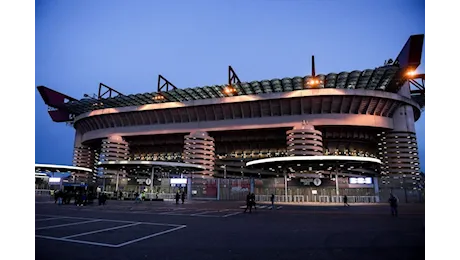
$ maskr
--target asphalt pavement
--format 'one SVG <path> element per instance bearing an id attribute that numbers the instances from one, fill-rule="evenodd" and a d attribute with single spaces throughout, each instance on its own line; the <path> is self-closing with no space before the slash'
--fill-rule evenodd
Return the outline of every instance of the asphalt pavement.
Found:
<path id="1" fill-rule="evenodd" d="M 104 206 L 92 205 L 80 207 L 73 205 L 57 205 L 46 199 L 36 199 L 35 229 L 36 239 L 35 249 L 36 259 L 60 259 L 73 260 L 108 259 L 112 260 L 127 259 L 253 259 L 396 259 L 424 259 L 425 244 L 424 205 L 420 204 L 400 205 L 398 217 L 391 217 L 388 205 L 353 205 L 346 207 L 339 205 L 275 205 L 274 210 L 267 204 L 261 204 L 250 213 L 243 213 L 244 202 L 193 201 L 177 205 L 173 202 L 156 202 L 110 201 Z"/>

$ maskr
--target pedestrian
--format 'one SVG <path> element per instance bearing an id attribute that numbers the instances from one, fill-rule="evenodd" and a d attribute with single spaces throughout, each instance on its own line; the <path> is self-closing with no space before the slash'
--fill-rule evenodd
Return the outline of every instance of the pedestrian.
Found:
<path id="1" fill-rule="evenodd" d="M 180 204 L 179 203 L 180 196 L 179 191 L 177 191 L 175 196 L 176 202 L 176 204 Z"/>
<path id="2" fill-rule="evenodd" d="M 185 191 L 183 191 L 181 195 L 182 204 L 184 204 L 185 198 Z"/>
<path id="3" fill-rule="evenodd" d="M 246 213 L 249 207 L 249 213 L 253 212 L 252 211 L 252 208 L 251 193 L 248 193 L 246 197 L 246 207 L 244 211 L 244 213 Z"/>
<path id="4" fill-rule="evenodd" d="M 256 209 L 256 200 L 255 195 L 253 192 L 251 195 L 251 203 L 254 208 L 255 211 Z"/>
<path id="5" fill-rule="evenodd" d="M 347 195 L 344 195 L 343 198 L 344 206 L 351 206 L 348 204 L 348 200 Z"/>
<path id="6" fill-rule="evenodd" d="M 271 198 L 270 198 L 272 206 L 272 211 L 274 209 L 274 205 L 275 195 L 273 194 L 271 194 Z"/>
<path id="7" fill-rule="evenodd" d="M 398 215 L 398 199 L 391 193 L 390 192 L 390 196 L 389 201 L 388 199 L 390 205 L 391 211 L 392 216 L 393 216 L 397 217 Z"/>

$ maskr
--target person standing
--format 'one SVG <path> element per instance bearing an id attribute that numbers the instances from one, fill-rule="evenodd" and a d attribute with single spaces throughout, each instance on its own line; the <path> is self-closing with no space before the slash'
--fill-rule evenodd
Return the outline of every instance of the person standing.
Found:
<path id="1" fill-rule="evenodd" d="M 179 191 L 177 191 L 175 196 L 176 204 L 180 204 L 179 203 L 180 196 Z"/>
<path id="2" fill-rule="evenodd" d="M 246 213 L 249 207 L 249 213 L 253 212 L 252 211 L 252 208 L 251 193 L 248 193 L 246 197 L 246 207 L 244 211 L 244 213 Z"/>
<path id="3" fill-rule="evenodd" d="M 274 210 L 274 204 L 275 196 L 272 192 L 271 196 L 270 201 L 271 199 L 272 210 Z"/>
<path id="4" fill-rule="evenodd" d="M 391 193 L 390 195 L 389 202 L 391 210 L 391 212 L 392 216 L 393 216 L 397 217 L 398 215 L 398 199 Z"/>
<path id="5" fill-rule="evenodd" d="M 185 192 L 184 190 L 181 194 L 181 198 L 182 204 L 184 204 L 185 198 Z"/>

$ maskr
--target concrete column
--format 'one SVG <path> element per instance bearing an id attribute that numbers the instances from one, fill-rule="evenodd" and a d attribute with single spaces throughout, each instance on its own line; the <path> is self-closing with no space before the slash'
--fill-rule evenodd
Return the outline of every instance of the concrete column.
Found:
<path id="1" fill-rule="evenodd" d="M 373 179 L 374 189 L 376 201 L 378 204 L 380 201 L 379 186 L 379 181 L 377 177 L 374 177 Z"/>
<path id="2" fill-rule="evenodd" d="M 217 200 L 220 200 L 220 179 L 218 179 L 216 180 L 217 192 Z"/>
<path id="3" fill-rule="evenodd" d="M 116 178 L 116 186 L 115 191 L 118 191 L 119 179 L 119 174 L 117 171 Z"/>
<path id="4" fill-rule="evenodd" d="M 254 193 L 254 178 L 252 177 L 250 177 L 250 192 L 253 193 Z"/>
<path id="5" fill-rule="evenodd" d="M 335 175 L 336 193 L 337 199 L 338 201 L 338 197 L 340 196 L 339 188 L 338 175 L 338 171 L 339 171 L 337 167 Z"/>
<path id="6" fill-rule="evenodd" d="M 153 193 L 154 175 L 154 171 L 155 167 L 152 167 L 151 176 L 150 191 L 150 193 Z"/>
<path id="7" fill-rule="evenodd" d="M 285 194 L 285 202 L 288 202 L 288 191 L 287 180 L 287 176 L 288 175 L 284 174 L 284 178 Z"/>
<path id="8" fill-rule="evenodd" d="M 187 199 L 190 200 L 192 199 L 192 179 L 193 178 L 189 177 L 187 179 Z"/>

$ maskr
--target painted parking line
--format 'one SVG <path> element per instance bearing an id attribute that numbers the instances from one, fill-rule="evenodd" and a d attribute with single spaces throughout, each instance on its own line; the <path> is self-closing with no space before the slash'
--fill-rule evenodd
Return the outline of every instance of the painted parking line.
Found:
<path id="1" fill-rule="evenodd" d="M 116 248 L 118 246 L 116 245 L 103 243 L 87 241 L 70 239 L 61 238 L 53 237 L 49 236 L 35 235 L 36 238 L 40 238 L 59 241 L 65 242 L 69 242 L 83 244 L 99 246 Z"/>
<path id="2" fill-rule="evenodd" d="M 130 227 L 133 226 L 139 225 L 141 223 L 131 223 L 131 224 L 120 226 L 109 228 L 97 230 L 81 233 L 68 236 L 64 237 L 63 238 L 63 239 L 67 239 L 76 237 L 81 236 L 98 233 L 108 231 L 113 230 Z"/>
<path id="3" fill-rule="evenodd" d="M 37 222 L 38 221 L 47 221 L 60 219 L 64 219 L 66 217 L 55 217 L 51 218 L 38 219 L 34 220 Z"/>
<path id="4" fill-rule="evenodd" d="M 204 215 L 212 213 L 219 213 L 219 211 L 206 211 L 202 212 L 193 214 L 190 215 L 194 216 L 197 216 Z"/>
<path id="5" fill-rule="evenodd" d="M 136 239 L 129 241 L 116 245 L 116 247 L 121 247 L 144 240 L 158 236 L 166 234 L 172 232 L 182 229 L 186 227 L 186 225 L 182 225 L 182 226 L 177 227 L 164 231 L 156 233 L 146 236 Z"/>
<path id="6" fill-rule="evenodd" d="M 70 223 L 57 225 L 41 227 L 34 229 L 37 230 L 42 230 L 55 228 L 68 226 L 77 225 L 81 225 L 81 224 L 97 222 L 102 221 L 98 219 L 94 219 L 96 220 L 81 221 L 83 222 Z"/>
<path id="7" fill-rule="evenodd" d="M 182 225 L 165 223 L 141 222 L 128 221 L 124 221 L 100 219 L 91 219 L 91 220 L 68 224 L 52 226 L 41 229 L 52 228 L 81 224 L 85 223 L 105 221 L 118 222 L 124 222 L 130 224 L 115 227 L 96 230 L 91 231 L 72 235 L 64 237 L 59 237 L 39 235 L 35 235 L 36 238 L 40 238 L 59 241 L 98 246 L 108 247 L 113 248 L 117 248 L 121 247 L 138 242 L 151 238 L 162 235 L 182 229 L 187 227 L 186 225 Z M 146 236 L 131 240 L 118 244 L 113 244 L 89 241 L 74 239 L 72 238 L 99 233 L 119 229 L 132 227 L 138 225 L 146 225 L 167 226 L 171 228 L 167 230 L 151 234 Z M 87 219 L 89 218 L 71 217 L 64 217 L 70 219 Z"/>
<path id="8" fill-rule="evenodd" d="M 241 212 L 236 212 L 228 214 L 227 214 L 221 217 L 226 217 L 224 218 L 237 215 L 243 213 Z"/>

